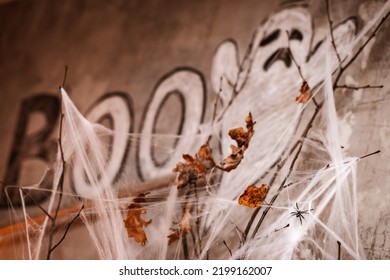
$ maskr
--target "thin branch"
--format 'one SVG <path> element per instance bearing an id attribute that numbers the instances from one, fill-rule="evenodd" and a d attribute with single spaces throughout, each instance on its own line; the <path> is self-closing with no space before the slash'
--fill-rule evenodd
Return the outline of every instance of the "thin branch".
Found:
<path id="1" fill-rule="evenodd" d="M 300 65 L 297 62 L 293 54 L 292 53 L 290 46 L 290 35 L 288 31 L 286 30 L 288 41 L 288 50 L 289 54 L 297 69 L 301 78 L 303 83 L 307 82 L 302 73 Z M 313 95 L 312 98 L 313 102 L 316 107 L 319 107 L 319 105 L 315 99 Z"/>
<path id="2" fill-rule="evenodd" d="M 47 212 L 35 198 L 34 196 L 30 196 L 34 203 L 34 204 L 38 206 L 38 209 L 39 207 L 41 211 L 52 221 L 53 221 L 53 217 Z M 24 192 L 23 188 L 22 191 L 23 192 Z"/>
<path id="3" fill-rule="evenodd" d="M 63 102 L 62 95 L 60 95 L 60 99 L 61 113 L 60 118 L 58 138 L 57 140 L 61 158 L 62 169 L 60 178 L 57 187 L 58 192 L 59 190 L 59 196 L 57 204 L 52 221 L 49 236 L 48 247 L 47 260 L 51 259 L 51 254 L 53 250 L 52 245 L 56 228 L 56 223 L 59 211 L 61 206 L 63 195 L 63 188 L 65 175 L 66 165 L 62 143 L 63 123 L 64 118 L 63 107 L 62 109 Z M 65 83 L 68 69 L 68 65 L 65 65 L 65 71 L 62 86 L 63 87 Z M 61 91 L 61 86 L 60 89 Z"/>
<path id="4" fill-rule="evenodd" d="M 233 86 L 233 95 L 229 102 L 228 103 L 223 109 L 221 113 L 218 118 L 218 121 L 222 121 L 221 120 L 228 109 L 233 103 L 233 102 L 237 96 L 242 90 L 245 86 L 249 78 L 249 74 L 251 73 L 254 57 L 258 49 L 254 44 L 256 38 L 258 34 L 258 30 L 256 30 L 253 34 L 251 40 L 240 65 L 239 66 L 239 70 L 236 76 L 236 80 Z M 240 77 L 244 74 L 245 74 L 244 79 L 240 79 Z M 239 84 L 238 83 L 242 80 L 240 87 L 239 88 Z M 250 57 L 252 53 L 253 52 L 255 53 Z M 246 68 L 243 68 L 245 64 Z"/>
<path id="5" fill-rule="evenodd" d="M 286 224 L 284 227 L 277 229 L 274 230 L 274 232 L 277 232 L 281 230 L 289 227 L 290 225 L 291 224 Z"/>
<path id="6" fill-rule="evenodd" d="M 338 247 L 338 260 L 341 260 L 341 242 L 339 241 L 337 241 Z"/>
<path id="7" fill-rule="evenodd" d="M 217 113 L 217 109 L 218 103 L 220 99 L 220 95 L 222 92 L 222 86 L 223 78 L 221 75 L 220 82 L 220 87 L 218 92 L 217 95 L 216 99 L 214 103 L 213 115 L 212 119 L 212 123 L 214 123 Z"/>
<path id="8" fill-rule="evenodd" d="M 62 237 L 50 250 L 50 252 L 54 251 L 63 241 L 65 238 L 69 230 L 74 223 L 80 215 L 81 211 L 84 209 L 84 205 L 82 205 L 82 206 L 75 217 L 73 218 L 71 222 L 69 222 L 65 231 Z"/>
<path id="9" fill-rule="evenodd" d="M 184 235 L 180 238 L 182 239 L 182 244 L 184 256 L 185 260 L 188 260 L 189 258 L 189 253 L 187 241 L 186 235 Z"/>
<path id="10" fill-rule="evenodd" d="M 371 89 L 382 88 L 385 86 L 381 85 L 376 85 L 372 86 L 368 84 L 369 85 L 361 86 L 357 86 L 341 85 L 336 85 L 335 88 L 339 88 L 355 90 L 366 89 Z"/>
<path id="11" fill-rule="evenodd" d="M 289 54 L 293 61 L 295 65 L 298 70 L 300 76 L 302 80 L 302 81 L 306 81 L 306 80 L 303 75 L 301 69 L 300 65 L 299 65 L 295 59 L 294 55 L 292 53 L 290 46 L 290 35 L 288 31 L 286 30 L 288 41 L 288 50 Z"/>
<path id="12" fill-rule="evenodd" d="M 378 150 L 377 151 L 370 153 L 359 158 L 362 159 L 363 159 L 373 155 L 377 154 L 381 152 L 382 151 Z"/>
<path id="13" fill-rule="evenodd" d="M 344 72 L 357 58 L 362 52 L 368 44 L 376 35 L 381 26 L 382 26 L 389 16 L 390 14 L 390 10 L 381 20 L 380 22 L 374 30 L 373 32 L 367 39 L 360 47 L 351 59 L 347 64 L 340 68 L 340 70 L 333 84 L 333 85 L 334 90 L 337 86 L 339 80 Z"/>
<path id="14" fill-rule="evenodd" d="M 232 252 L 228 245 L 227 244 L 225 240 L 223 240 L 223 243 L 229 252 L 229 253 L 232 258 Z"/>
<path id="15" fill-rule="evenodd" d="M 325 0 L 326 4 L 327 12 L 327 17 L 328 19 L 330 32 L 332 45 L 336 54 L 339 63 L 339 67 L 341 71 L 342 66 L 342 62 L 336 46 L 333 31 L 333 24 L 330 13 L 330 9 L 329 0 Z"/>
<path id="16" fill-rule="evenodd" d="M 223 78 L 221 75 L 220 80 L 220 87 L 215 100 L 214 105 L 212 120 L 212 124 L 213 126 L 217 115 L 217 110 L 218 102 L 219 102 L 221 98 L 220 95 L 222 91 L 222 84 Z M 209 143 L 213 137 L 211 133 L 208 138 L 206 143 Z"/>
<path id="17" fill-rule="evenodd" d="M 48 261 L 51 257 L 52 247 L 52 244 L 54 236 L 56 229 L 56 223 L 58 215 L 62 201 L 63 193 L 63 186 L 65 174 L 66 163 L 64 159 L 64 157 L 62 145 L 62 128 L 64 115 L 62 112 L 62 108 L 61 110 L 60 125 L 58 142 L 61 158 L 62 165 L 62 169 L 60 179 L 58 184 L 57 189 L 59 192 L 59 197 L 55 212 L 52 220 L 50 232 L 49 237 L 49 241 L 47 257 Z"/>
<path id="18" fill-rule="evenodd" d="M 296 153 L 290 166 L 289 169 L 288 173 L 283 180 L 277 192 L 272 198 L 269 204 L 265 210 L 263 211 L 262 215 L 255 228 L 253 232 L 252 231 L 251 239 L 254 239 L 267 214 L 271 208 L 273 204 L 274 203 L 281 192 L 285 187 L 285 184 L 292 172 L 296 162 L 301 152 L 303 146 L 303 142 L 301 142 L 301 143 L 298 147 L 297 153 Z"/>
<path id="19" fill-rule="evenodd" d="M 202 252 L 202 240 L 200 232 L 200 222 L 201 224 L 200 218 L 199 203 L 199 199 L 197 191 L 197 189 L 195 186 L 194 190 L 195 198 L 196 216 L 197 216 L 195 220 L 196 230 L 197 235 L 198 239 L 199 252 Z M 194 249 L 195 253 L 197 253 L 196 248 L 197 247 L 195 243 L 194 244 Z"/>

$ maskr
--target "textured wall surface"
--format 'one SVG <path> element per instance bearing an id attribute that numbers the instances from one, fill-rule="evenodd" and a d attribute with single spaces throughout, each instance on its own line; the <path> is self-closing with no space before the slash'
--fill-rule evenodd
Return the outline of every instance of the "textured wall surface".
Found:
<path id="1" fill-rule="evenodd" d="M 181 69 L 189 70 L 202 80 L 205 88 L 206 103 L 203 119 L 210 119 L 215 95 L 211 79 L 211 66 L 218 44 L 229 38 L 236 40 L 241 60 L 254 31 L 263 20 L 273 12 L 291 7 L 293 1 L 257 1 L 253 0 L 235 1 L 182 1 L 178 0 L 160 1 L 104 1 L 99 0 L 79 1 L 75 0 L 61 1 L 37 0 L 33 1 L 0 1 L 0 180 L 4 182 L 0 191 L 0 226 L 4 229 L 12 223 L 18 222 L 10 218 L 4 185 L 30 185 L 40 180 L 46 167 L 55 157 L 59 107 L 58 86 L 62 84 L 65 64 L 69 66 L 65 87 L 81 113 L 85 114 L 101 102 L 107 93 L 119 92 L 126 96 L 132 109 L 130 116 L 132 133 L 142 132 L 144 118 L 152 96 L 161 81 Z M 339 90 L 336 97 L 342 143 L 346 155 L 360 156 L 381 149 L 381 154 L 363 161 L 358 166 L 359 229 L 366 255 L 370 259 L 390 259 L 389 225 L 390 221 L 390 167 L 389 163 L 390 149 L 389 70 L 390 47 L 388 39 L 390 34 L 390 21 L 387 20 L 374 40 L 346 73 L 345 82 L 354 85 L 384 85 L 381 89 Z M 360 1 L 332 1 L 332 16 L 335 24 L 349 17 L 355 17 L 359 31 L 386 1 Z M 89 243 L 88 235 L 83 227 L 75 227 L 54 257 L 59 259 L 78 258 L 98 258 Z M 326 29 L 327 22 L 324 3 L 320 1 L 294 1 L 300 4 L 307 4 L 315 25 Z M 158 133 L 176 133 L 178 125 L 172 110 L 164 108 L 160 111 Z M 0 258 L 27 258 L 26 252 L 9 244 L 0 246 Z M 134 166 L 123 171 L 137 184 L 143 175 Z M 128 153 L 129 162 L 136 162 L 137 145 L 131 144 Z M 19 212 L 18 199 L 16 194 L 13 211 Z M 176 108 L 179 101 L 173 98 L 171 106 Z"/>

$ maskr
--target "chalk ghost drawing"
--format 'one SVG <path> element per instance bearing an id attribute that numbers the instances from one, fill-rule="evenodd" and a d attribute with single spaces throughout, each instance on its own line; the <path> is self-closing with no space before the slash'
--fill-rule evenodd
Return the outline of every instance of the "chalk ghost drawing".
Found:
<path id="1" fill-rule="evenodd" d="M 220 111 L 220 121 L 223 155 L 229 154 L 229 146 L 232 142 L 227 133 L 231 128 L 243 126 L 246 115 L 251 112 L 256 123 L 255 128 L 255 133 L 251 141 L 251 145 L 237 171 L 249 169 L 258 171 L 246 177 L 239 176 L 233 172 L 223 175 L 219 192 L 222 197 L 235 199 L 246 186 L 257 181 L 262 174 L 280 157 L 293 136 L 296 127 L 299 123 L 303 110 L 303 105 L 295 103 L 295 98 L 299 93 L 299 89 L 302 82 L 297 68 L 294 64 L 288 51 L 288 45 L 311 88 L 315 88 L 325 78 L 321 68 L 325 62 L 325 53 L 334 52 L 325 42 L 328 31 L 327 26 L 315 29 L 310 13 L 306 8 L 295 7 L 278 11 L 263 22 L 255 31 L 244 57 L 240 61 L 238 47 L 234 40 L 229 39 L 220 44 L 213 59 L 211 75 L 211 82 L 214 92 L 219 93 L 223 105 Z M 356 22 L 354 18 L 349 18 L 334 27 L 334 34 L 336 45 L 345 46 L 354 39 L 356 31 Z M 332 62 L 337 63 L 336 54 L 332 53 Z"/>

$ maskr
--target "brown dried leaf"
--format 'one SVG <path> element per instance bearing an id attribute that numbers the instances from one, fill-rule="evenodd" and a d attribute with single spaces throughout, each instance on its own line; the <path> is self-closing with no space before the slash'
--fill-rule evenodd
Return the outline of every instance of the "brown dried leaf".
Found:
<path id="1" fill-rule="evenodd" d="M 197 154 L 197 157 L 202 160 L 206 161 L 210 161 L 214 162 L 214 160 L 212 154 L 212 150 L 208 143 L 203 145 L 202 145 L 199 150 Z"/>
<path id="2" fill-rule="evenodd" d="M 133 199 L 133 202 L 129 204 L 128 209 L 127 215 L 124 221 L 125 222 L 125 226 L 127 230 L 128 236 L 133 238 L 137 242 L 143 246 L 147 243 L 147 238 L 143 228 L 150 224 L 153 220 L 146 221 L 140 217 L 142 214 L 146 214 L 147 210 L 145 208 L 141 208 L 141 204 L 137 204 L 145 202 L 145 195 L 148 193 L 142 193 Z"/>
<path id="3" fill-rule="evenodd" d="M 302 103 L 304 104 L 308 102 L 312 97 L 312 93 L 311 89 L 308 84 L 307 81 L 303 81 L 303 82 L 300 89 L 300 95 L 296 97 L 296 102 L 298 103 Z"/>
<path id="4" fill-rule="evenodd" d="M 181 237 L 191 232 L 191 220 L 192 216 L 189 210 L 189 208 L 188 203 L 183 211 L 183 213 L 182 218 L 178 225 L 178 229 L 171 229 L 171 234 L 167 237 L 169 238 L 168 243 L 169 244 L 173 243 Z"/>
<path id="5" fill-rule="evenodd" d="M 179 174 L 175 182 L 177 188 L 182 188 L 189 184 L 192 185 L 196 185 L 199 179 L 203 179 L 201 180 L 206 180 L 207 169 L 201 159 L 208 160 L 211 156 L 211 151 L 210 147 L 206 147 L 207 144 L 201 147 L 197 154 L 195 158 L 188 154 L 183 154 L 183 158 L 186 162 L 179 162 L 176 166 L 172 171 L 174 172 L 178 172 Z"/>
<path id="6" fill-rule="evenodd" d="M 226 158 L 222 161 L 222 169 L 227 172 L 229 172 L 237 167 L 240 163 L 244 156 L 243 153 L 243 149 L 235 146 L 234 145 L 230 145 L 231 150 L 231 154 Z"/>
<path id="7" fill-rule="evenodd" d="M 248 130 L 249 133 L 253 133 L 254 131 L 253 126 L 254 128 L 254 124 L 257 122 L 254 122 L 252 116 L 251 112 L 250 111 L 246 119 L 246 126 Z"/>
<path id="8" fill-rule="evenodd" d="M 245 145 L 248 141 L 250 133 L 245 131 L 242 127 L 238 127 L 240 128 L 237 128 L 229 130 L 229 136 L 234 140 L 237 142 L 238 147 L 241 147 Z"/>
<path id="9" fill-rule="evenodd" d="M 254 133 L 253 127 L 256 122 L 253 121 L 252 115 L 253 114 L 249 113 L 246 119 L 246 123 L 247 131 L 246 131 L 241 127 L 229 130 L 229 135 L 232 139 L 236 141 L 238 147 L 231 145 L 230 147 L 232 151 L 230 155 L 221 162 L 223 171 L 229 172 L 237 167 L 240 163 L 244 156 L 244 151 L 248 148 L 250 140 Z"/>
<path id="10" fill-rule="evenodd" d="M 250 140 L 254 132 L 253 126 L 257 122 L 253 122 L 252 114 L 250 113 L 249 113 L 246 119 L 246 123 L 247 131 L 246 131 L 241 127 L 229 130 L 229 135 L 232 139 L 236 141 L 239 148 L 244 147 L 244 151 L 247 147 L 248 148 Z"/>
<path id="11" fill-rule="evenodd" d="M 238 202 L 241 205 L 246 206 L 252 208 L 259 207 L 266 197 L 267 193 L 267 185 L 263 184 L 259 187 L 255 186 L 248 186 L 245 190 L 243 194 L 239 197 Z"/>

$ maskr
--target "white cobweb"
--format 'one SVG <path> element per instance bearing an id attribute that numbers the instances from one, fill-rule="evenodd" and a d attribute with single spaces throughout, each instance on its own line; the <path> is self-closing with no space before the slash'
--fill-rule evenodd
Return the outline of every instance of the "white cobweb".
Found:
<path id="1" fill-rule="evenodd" d="M 312 49 L 311 18 L 304 8 L 295 8 L 278 12 L 257 29 L 247 53 L 238 66 L 235 45 L 231 42 L 222 43 L 214 58 L 211 81 L 215 92 L 221 89 L 215 119 L 206 121 L 196 133 L 181 135 L 123 134 L 122 129 L 111 130 L 87 120 L 77 109 L 62 87 L 61 91 L 63 118 L 61 140 L 63 155 L 59 150 L 57 160 L 49 169 L 55 173 L 46 212 L 55 212 L 61 190 L 64 207 L 85 204 L 80 216 L 101 259 L 337 259 L 341 248 L 343 258 L 364 259 L 365 255 L 359 237 L 358 226 L 356 166 L 361 158 L 344 157 L 341 147 L 332 78 L 339 65 L 330 40 L 327 27 L 316 29 L 317 37 L 325 39 L 310 60 L 305 59 Z M 245 117 L 251 112 L 256 123 L 254 127 L 255 132 L 241 164 L 229 173 L 212 170 L 207 176 L 208 181 L 196 187 L 187 186 L 179 191 L 174 184 L 174 178 L 151 189 L 145 184 L 135 184 L 131 175 L 116 178 L 117 174 L 110 167 L 115 146 L 125 144 L 111 139 L 128 139 L 135 143 L 142 143 L 146 137 L 150 144 L 171 156 L 170 162 L 180 162 L 182 153 L 194 155 L 210 136 L 215 158 L 221 160 L 230 153 L 229 146 L 233 142 L 227 134 L 229 129 L 245 125 Z M 259 48 L 267 32 L 285 26 L 283 21 L 296 23 L 307 35 L 300 44 L 291 39 L 290 46 L 305 78 L 312 87 L 317 106 L 312 100 L 305 104 L 294 103 L 302 80 L 294 64 L 287 68 L 281 61 L 275 62 L 268 71 L 264 71 L 265 59 L 275 51 L 275 46 Z M 335 41 L 342 60 L 346 63 L 390 9 L 388 2 L 356 36 L 352 21 L 347 21 L 334 29 Z M 48 216 L 38 223 L 23 203 L 25 230 L 28 243 L 27 257 L 31 259 L 46 258 L 52 223 Z M 153 221 L 144 229 L 147 239 L 144 246 L 128 237 L 124 222 L 128 206 L 139 192 L 148 192 L 141 206 L 147 210 L 142 217 Z M 238 204 L 237 200 L 246 186 L 268 184 L 268 195 L 260 208 L 253 209 Z M 180 221 L 185 206 L 189 204 L 192 231 L 168 245 L 168 237 Z M 79 182 L 88 182 L 89 191 L 75 193 L 58 187 L 64 174 L 66 183 L 77 189 Z M 170 175 L 175 165 L 167 167 L 154 177 L 150 171 L 145 182 L 158 180 L 165 175 Z M 186 144 L 179 145 L 175 151 L 161 147 L 166 139 L 177 139 Z M 287 36 L 282 28 L 276 45 L 287 47 Z M 29 189 L 39 189 L 39 185 L 20 189 L 22 201 Z"/>

